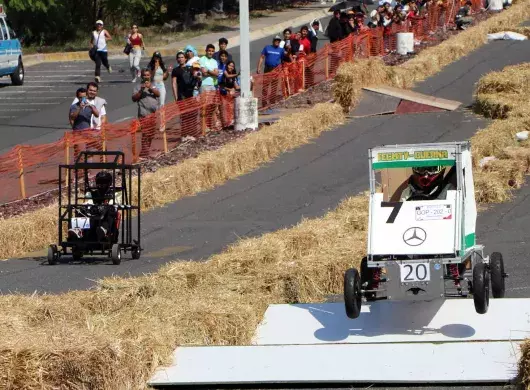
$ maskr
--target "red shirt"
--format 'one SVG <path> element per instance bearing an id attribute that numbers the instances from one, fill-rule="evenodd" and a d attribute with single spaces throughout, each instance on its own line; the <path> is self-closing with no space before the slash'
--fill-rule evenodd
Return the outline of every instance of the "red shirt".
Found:
<path id="1" fill-rule="evenodd" d="M 299 42 L 302 46 L 303 44 L 303 50 L 306 55 L 310 54 L 311 50 L 311 42 L 309 38 L 307 37 L 303 38 L 300 38 Z"/>

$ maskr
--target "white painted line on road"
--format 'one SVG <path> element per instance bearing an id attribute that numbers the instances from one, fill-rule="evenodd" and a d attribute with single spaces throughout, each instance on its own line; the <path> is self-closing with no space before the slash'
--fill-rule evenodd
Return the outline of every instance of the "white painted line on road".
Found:
<path id="1" fill-rule="evenodd" d="M 55 105 L 59 103 L 51 102 L 43 102 L 39 103 L 27 102 L 23 103 L 15 102 L 10 102 L 6 103 L 2 102 L 1 101 L 0 106 L 9 105 L 16 105 L 14 106 L 21 105 Z"/>
<path id="2" fill-rule="evenodd" d="M 135 118 L 133 116 L 129 116 L 129 117 L 122 118 L 114 122 L 115 123 L 117 123 L 125 121 L 129 119 Z"/>
<path id="3" fill-rule="evenodd" d="M 6 100 L 23 101 L 28 100 L 29 96 L 12 97 L 10 96 L 2 96 L 1 98 L 2 100 Z M 46 96 L 34 96 L 30 98 L 33 99 L 42 99 L 49 100 L 50 98 Z M 59 97 L 54 97 L 57 98 Z"/>
<path id="4" fill-rule="evenodd" d="M 39 111 L 39 109 L 35 109 L 17 108 L 8 108 L 4 109 L 0 109 L 0 112 L 4 111 L 8 112 L 15 111 Z"/>
<path id="5" fill-rule="evenodd" d="M 16 116 L 0 116 L 0 119 L 8 119 L 17 118 Z"/>

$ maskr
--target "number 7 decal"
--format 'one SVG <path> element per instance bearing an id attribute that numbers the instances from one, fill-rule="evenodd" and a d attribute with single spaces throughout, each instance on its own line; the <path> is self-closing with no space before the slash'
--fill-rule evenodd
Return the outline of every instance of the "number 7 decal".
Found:
<path id="1" fill-rule="evenodd" d="M 381 207 L 392 207 L 393 209 L 389 216 L 388 221 L 387 219 L 386 223 L 394 223 L 395 220 L 402 206 L 402 202 L 381 202 Z"/>

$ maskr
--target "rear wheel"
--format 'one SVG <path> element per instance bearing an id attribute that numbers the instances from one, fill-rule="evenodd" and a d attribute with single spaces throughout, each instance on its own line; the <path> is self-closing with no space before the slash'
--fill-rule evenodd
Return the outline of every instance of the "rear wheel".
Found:
<path id="1" fill-rule="evenodd" d="M 473 296 L 475 308 L 478 314 L 484 314 L 488 311 L 489 303 L 489 273 L 486 267 L 485 263 L 479 263 L 474 266 L 473 271 Z"/>
<path id="2" fill-rule="evenodd" d="M 121 262 L 121 252 L 119 244 L 113 244 L 112 247 L 111 251 L 111 255 L 112 263 L 115 265 L 119 265 Z"/>
<path id="3" fill-rule="evenodd" d="M 359 273 L 355 268 L 346 270 L 344 277 L 344 296 L 346 313 L 349 318 L 354 319 L 360 316 L 362 302 L 361 287 L 361 281 Z"/>
<path id="4" fill-rule="evenodd" d="M 501 253 L 497 252 L 493 252 L 490 257 L 490 264 L 491 282 L 492 294 L 494 298 L 503 298 L 505 295 L 505 277 L 503 257 Z"/>
<path id="5" fill-rule="evenodd" d="M 25 72 L 21 57 L 20 59 L 19 57 L 18 65 L 13 74 L 11 74 L 11 80 L 13 85 L 21 86 L 24 82 L 25 74 Z"/>

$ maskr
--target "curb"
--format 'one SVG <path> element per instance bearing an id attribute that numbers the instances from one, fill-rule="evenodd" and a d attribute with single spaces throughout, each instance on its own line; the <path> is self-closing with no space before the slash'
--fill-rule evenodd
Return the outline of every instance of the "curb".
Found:
<path id="1" fill-rule="evenodd" d="M 309 24 L 311 19 L 322 17 L 330 16 L 331 14 L 327 12 L 328 7 L 326 7 L 280 23 L 250 32 L 250 42 L 258 40 L 273 34 L 275 29 L 278 34 L 284 29 L 288 27 L 294 27 L 305 23 Z M 23 56 L 24 66 L 26 68 L 43 63 L 52 62 L 62 62 L 83 61 L 90 60 L 87 47 L 86 50 L 74 52 L 60 53 L 62 52 L 52 53 L 44 53 L 32 54 Z M 178 47 L 166 47 L 158 50 L 163 56 L 173 57 L 180 48 Z M 120 50 L 110 50 L 108 53 L 109 57 L 125 57 L 125 54 Z M 238 35 L 233 37 L 229 37 L 231 46 L 239 46 L 240 42 L 240 36 Z M 202 50 L 198 52 L 200 55 L 204 54 Z M 213 44 L 217 46 L 217 42 Z M 150 52 L 150 50 L 145 51 Z"/>

